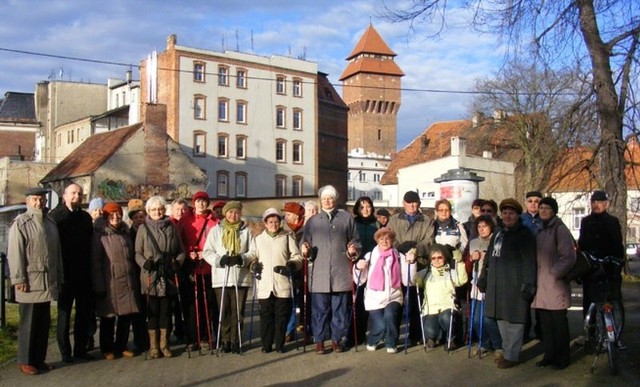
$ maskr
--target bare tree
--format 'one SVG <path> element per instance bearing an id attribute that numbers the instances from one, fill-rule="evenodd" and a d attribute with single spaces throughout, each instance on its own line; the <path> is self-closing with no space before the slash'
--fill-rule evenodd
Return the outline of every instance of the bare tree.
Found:
<path id="1" fill-rule="evenodd" d="M 631 75 L 635 73 L 639 64 L 638 46 L 640 42 L 640 2 L 625 0 L 457 0 L 412 0 L 409 8 L 399 10 L 385 5 L 383 15 L 394 21 L 439 23 L 441 29 L 445 27 L 447 11 L 456 6 L 470 9 L 470 24 L 478 29 L 497 33 L 508 41 L 511 55 L 532 50 L 547 63 L 551 65 L 572 62 L 580 64 L 588 78 L 595 96 L 600 138 L 596 151 L 599 161 L 601 186 L 611 195 L 611 212 L 619 218 L 623 227 L 626 223 L 627 186 L 625 176 L 625 144 L 623 132 L 630 103 L 629 99 L 633 92 L 634 81 Z"/>

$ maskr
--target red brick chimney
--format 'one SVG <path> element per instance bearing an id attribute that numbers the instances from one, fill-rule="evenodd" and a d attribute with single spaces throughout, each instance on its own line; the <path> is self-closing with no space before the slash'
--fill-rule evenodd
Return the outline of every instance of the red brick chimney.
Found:
<path id="1" fill-rule="evenodd" d="M 146 184 L 157 186 L 165 185 L 170 183 L 169 176 L 169 157 L 167 143 L 168 137 L 166 130 L 166 120 L 167 110 L 166 105 L 144 103 L 142 106 L 142 118 L 145 136 L 144 155 L 146 174 Z"/>

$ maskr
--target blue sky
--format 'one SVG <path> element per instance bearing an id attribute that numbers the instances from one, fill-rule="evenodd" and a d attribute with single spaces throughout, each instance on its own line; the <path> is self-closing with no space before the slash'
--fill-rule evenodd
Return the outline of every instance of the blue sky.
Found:
<path id="1" fill-rule="evenodd" d="M 149 0 L 141 1 L 119 0 L 102 1 L 84 0 L 49 1 L 23 0 L 0 0 L 0 49 L 17 50 L 138 65 L 154 48 L 162 52 L 169 34 L 176 34 L 180 45 L 218 51 L 236 49 L 261 55 L 291 55 L 296 57 L 306 53 L 306 59 L 317 63 L 319 70 L 328 74 L 332 83 L 339 85 L 338 77 L 347 64 L 346 59 L 370 21 L 397 55 L 396 60 L 406 75 L 402 80 L 403 89 L 471 91 L 477 78 L 491 76 L 498 69 L 503 51 L 496 36 L 479 34 L 464 27 L 464 10 L 449 12 L 448 29 L 438 37 L 427 37 L 433 32 L 430 25 L 414 25 L 413 31 L 407 23 L 391 23 L 379 17 L 383 4 L 382 0 L 325 0 L 311 1 L 289 0 L 211 0 L 205 1 Z M 91 63 L 0 51 L 0 91 L 34 92 L 36 83 L 45 80 L 53 73 L 58 77 L 61 68 L 65 80 L 106 83 L 107 78 L 123 78 L 127 67 Z M 434 122 L 469 117 L 469 95 L 405 90 L 402 94 L 402 102 L 398 119 L 398 148 L 402 148 Z M 388 0 L 388 4 L 401 5 L 407 2 Z"/>

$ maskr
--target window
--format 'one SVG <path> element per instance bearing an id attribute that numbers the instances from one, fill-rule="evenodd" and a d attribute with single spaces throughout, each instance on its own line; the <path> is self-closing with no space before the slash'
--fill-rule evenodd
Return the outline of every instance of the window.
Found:
<path id="1" fill-rule="evenodd" d="M 216 185 L 217 183 L 217 196 L 224 197 L 228 196 L 228 180 L 229 176 L 228 172 L 224 171 L 218 171 L 217 174 Z"/>
<path id="2" fill-rule="evenodd" d="M 206 132 L 199 130 L 193 132 L 193 156 L 204 157 L 206 153 Z"/>
<path id="3" fill-rule="evenodd" d="M 237 123 L 247 124 L 247 103 L 244 101 L 239 101 L 237 102 L 236 111 L 236 119 Z"/>
<path id="4" fill-rule="evenodd" d="M 302 95 L 302 80 L 300 79 L 293 79 L 293 96 L 296 97 L 301 97 Z"/>
<path id="5" fill-rule="evenodd" d="M 206 100 L 204 96 L 195 96 L 194 99 L 193 110 L 194 108 L 194 119 L 199 119 L 203 120 L 206 119 L 206 113 L 205 108 L 206 104 Z"/>
<path id="6" fill-rule="evenodd" d="M 382 192 L 378 191 L 374 191 L 373 194 L 373 200 L 375 201 L 379 201 L 383 199 Z"/>
<path id="7" fill-rule="evenodd" d="M 293 129 L 296 130 L 302 130 L 302 111 L 298 109 L 294 109 L 293 112 Z"/>
<path id="8" fill-rule="evenodd" d="M 277 139 L 279 140 L 276 140 L 276 162 L 286 162 L 286 140 L 281 139 Z"/>
<path id="9" fill-rule="evenodd" d="M 276 93 L 279 94 L 286 94 L 286 80 L 284 76 L 277 76 L 276 79 Z"/>
<path id="10" fill-rule="evenodd" d="M 198 62 L 194 62 L 193 71 L 193 81 L 196 82 L 205 82 L 205 64 L 203 63 Z"/>
<path id="11" fill-rule="evenodd" d="M 303 177 L 299 176 L 296 176 L 292 177 L 292 196 L 298 196 L 298 197 L 303 195 Z"/>
<path id="12" fill-rule="evenodd" d="M 246 173 L 242 172 L 237 172 L 235 175 L 235 185 L 236 197 L 246 197 L 246 187 L 247 177 Z"/>
<path id="13" fill-rule="evenodd" d="M 355 188 L 350 187 L 348 191 L 348 200 L 351 201 L 355 200 L 355 191 L 354 193 Z"/>
<path id="14" fill-rule="evenodd" d="M 284 128 L 286 127 L 285 122 L 286 124 L 286 109 L 283 107 L 277 107 L 276 110 L 276 127 L 280 128 Z"/>
<path id="15" fill-rule="evenodd" d="M 227 158 L 228 156 L 228 135 L 226 134 L 219 134 L 218 137 L 218 157 L 223 158 Z"/>
<path id="16" fill-rule="evenodd" d="M 227 99 L 219 99 L 218 104 L 218 121 L 223 121 L 228 122 L 228 103 L 229 103 Z"/>
<path id="17" fill-rule="evenodd" d="M 296 164 L 302 164 L 303 160 L 302 156 L 303 150 L 303 144 L 300 142 L 294 142 L 293 145 L 292 158 L 292 162 Z"/>
<path id="18" fill-rule="evenodd" d="M 247 74 L 246 70 L 242 69 L 238 69 L 236 75 L 236 87 L 239 88 L 247 88 Z"/>
<path id="19" fill-rule="evenodd" d="M 218 71 L 218 85 L 223 86 L 228 86 L 228 79 L 229 71 L 228 67 L 224 66 L 219 66 Z"/>
<path id="20" fill-rule="evenodd" d="M 579 230 L 580 228 L 581 223 L 582 219 L 586 216 L 584 208 L 574 208 L 573 211 L 573 229 L 575 230 Z"/>
<path id="21" fill-rule="evenodd" d="M 283 175 L 276 175 L 276 179 L 275 184 L 276 184 L 275 189 L 275 196 L 278 197 L 282 197 L 286 196 L 286 185 L 287 177 Z"/>
<path id="22" fill-rule="evenodd" d="M 239 159 L 246 159 L 246 157 L 247 137 L 243 135 L 240 135 L 236 136 L 236 158 Z"/>
<path id="23" fill-rule="evenodd" d="M 375 182 L 380 182 L 380 176 L 381 178 L 380 174 L 376 173 L 373 175 L 374 181 Z"/>
<path id="24" fill-rule="evenodd" d="M 360 172 L 359 175 L 359 180 L 360 182 L 364 182 L 368 181 L 366 179 L 366 173 L 362 172 Z"/>

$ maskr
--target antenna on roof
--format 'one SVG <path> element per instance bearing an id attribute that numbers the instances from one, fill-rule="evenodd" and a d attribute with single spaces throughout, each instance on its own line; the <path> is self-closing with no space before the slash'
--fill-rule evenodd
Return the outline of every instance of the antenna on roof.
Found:
<path id="1" fill-rule="evenodd" d="M 235 32 L 236 40 L 236 51 L 239 52 L 240 52 L 239 45 L 239 35 L 238 30 L 237 28 Z"/>

